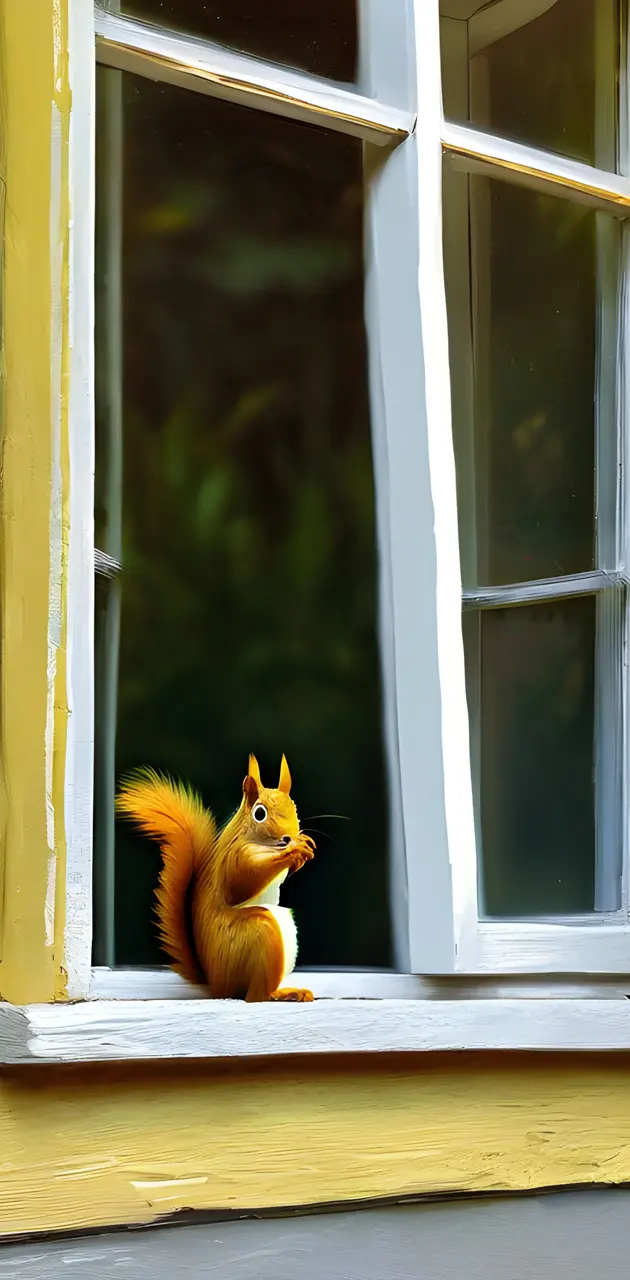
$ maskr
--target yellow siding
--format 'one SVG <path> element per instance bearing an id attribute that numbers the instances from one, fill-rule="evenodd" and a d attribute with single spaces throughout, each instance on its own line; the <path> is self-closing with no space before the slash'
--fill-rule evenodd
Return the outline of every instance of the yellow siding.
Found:
<path id="1" fill-rule="evenodd" d="M 2 728 L 2 776 L 0 792 L 2 915 L 0 919 L 0 993 L 15 1002 L 46 1000 L 63 993 L 62 927 L 65 910 L 63 804 L 66 710 L 65 687 L 65 584 L 67 475 L 68 246 L 69 224 L 68 165 L 69 98 L 67 54 L 67 0 L 0 0 L 0 120 L 2 177 L 6 185 L 4 254 L 2 278 L 3 383 L 2 510 L 0 519 L 2 647 L 1 680 Z M 57 564 L 51 564 L 51 486 L 53 474 L 53 440 L 58 453 L 57 472 L 63 476 L 56 531 Z"/>
<path id="2" fill-rule="evenodd" d="M 252 1209 L 443 1192 L 514 1190 L 595 1182 L 610 1183 L 630 1180 L 630 1059 L 463 1055 L 433 1057 L 420 1063 L 409 1058 L 229 1067 L 67 1069 L 29 1068 L 5 1075 L 0 1082 L 0 1234 L 152 1221 L 180 1209 Z"/>

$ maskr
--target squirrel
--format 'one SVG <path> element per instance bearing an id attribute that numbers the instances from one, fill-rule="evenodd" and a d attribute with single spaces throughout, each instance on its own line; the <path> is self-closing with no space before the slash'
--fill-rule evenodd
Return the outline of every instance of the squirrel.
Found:
<path id="1" fill-rule="evenodd" d="M 207 984 L 211 998 L 244 998 L 247 1002 L 313 1000 L 309 990 L 280 986 L 293 971 L 297 956 L 297 932 L 291 911 L 279 905 L 279 889 L 288 874 L 299 870 L 314 856 L 315 842 L 300 829 L 296 807 L 290 796 L 292 777 L 283 754 L 277 790 L 263 787 L 257 759 L 251 754 L 240 807 L 221 830 L 197 794 L 186 786 L 146 768 L 125 779 L 116 799 L 116 811 L 132 820 L 138 829 L 161 844 L 162 863 L 156 895 L 156 914 L 161 945 L 176 972 L 189 981 Z"/>

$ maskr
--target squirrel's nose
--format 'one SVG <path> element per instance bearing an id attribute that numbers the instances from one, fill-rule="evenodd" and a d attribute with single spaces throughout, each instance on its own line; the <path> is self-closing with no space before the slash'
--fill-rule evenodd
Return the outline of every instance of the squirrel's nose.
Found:
<path id="1" fill-rule="evenodd" d="M 280 843 L 286 846 L 287 845 L 291 842 L 291 838 L 290 835 L 285 835 L 281 837 Z"/>

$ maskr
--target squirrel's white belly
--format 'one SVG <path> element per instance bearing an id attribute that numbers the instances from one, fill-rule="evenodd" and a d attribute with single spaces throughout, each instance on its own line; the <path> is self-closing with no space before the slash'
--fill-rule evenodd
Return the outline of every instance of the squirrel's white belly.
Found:
<path id="1" fill-rule="evenodd" d="M 298 944 L 296 927 L 291 910 L 280 906 L 279 901 L 280 887 L 288 875 L 285 870 L 261 894 L 242 905 L 249 906 L 262 906 L 272 913 L 277 923 L 281 933 L 284 953 L 284 964 L 281 982 L 293 972 L 297 959 Z"/>
<path id="2" fill-rule="evenodd" d="M 284 951 L 284 965 L 282 981 L 288 977 L 294 970 L 297 958 L 298 943 L 297 938 L 297 931 L 291 910 L 280 906 L 267 906 L 266 909 L 273 914 L 281 932 Z"/>

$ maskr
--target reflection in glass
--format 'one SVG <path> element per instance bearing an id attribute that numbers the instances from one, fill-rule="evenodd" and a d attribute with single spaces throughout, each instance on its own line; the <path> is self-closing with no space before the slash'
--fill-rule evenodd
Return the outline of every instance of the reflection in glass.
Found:
<path id="1" fill-rule="evenodd" d="M 318 840 L 318 859 L 286 886 L 285 900 L 296 909 L 303 963 L 387 965 L 390 959 L 385 791 L 377 623 L 375 517 L 363 315 L 362 152 L 361 142 L 123 74 L 123 338 L 124 360 L 121 627 L 116 756 L 116 774 L 145 763 L 189 780 L 225 819 L 236 806 L 249 750 L 258 753 L 264 778 L 275 779 L 282 751 L 288 756 L 303 824 Z M 116 839 L 116 961 L 120 964 L 162 963 L 153 932 L 151 902 L 158 855 L 120 824 Z"/>
<path id="2" fill-rule="evenodd" d="M 594 911 L 595 840 L 594 797 L 595 598 L 582 598 L 464 614 L 464 628 L 473 755 L 479 780 L 478 797 L 482 850 L 482 914 L 491 917 L 524 917 Z"/>
<path id="3" fill-rule="evenodd" d="M 475 0 L 440 0 L 444 106 L 447 117 L 606 169 L 615 170 L 617 82 L 619 63 L 619 14 L 617 0 L 536 0 L 527 6 L 504 3 L 492 5 Z"/>
<path id="4" fill-rule="evenodd" d="M 192 0 L 122 0 L 121 13 L 219 43 L 240 52 L 256 56 L 338 81 L 351 82 L 355 80 L 357 56 L 357 23 L 356 0 L 215 0 L 210 4 Z"/>
<path id="5" fill-rule="evenodd" d="M 595 441 L 598 317 L 598 256 L 607 242 L 618 253 L 618 230 L 614 219 L 579 205 L 487 178 L 469 178 L 448 171 L 445 175 L 445 252 L 455 441 L 460 508 L 460 532 L 465 586 L 494 585 L 561 576 L 589 570 L 594 566 Z M 603 363 L 600 376 L 613 384 L 606 412 L 614 413 L 614 360 Z"/>

